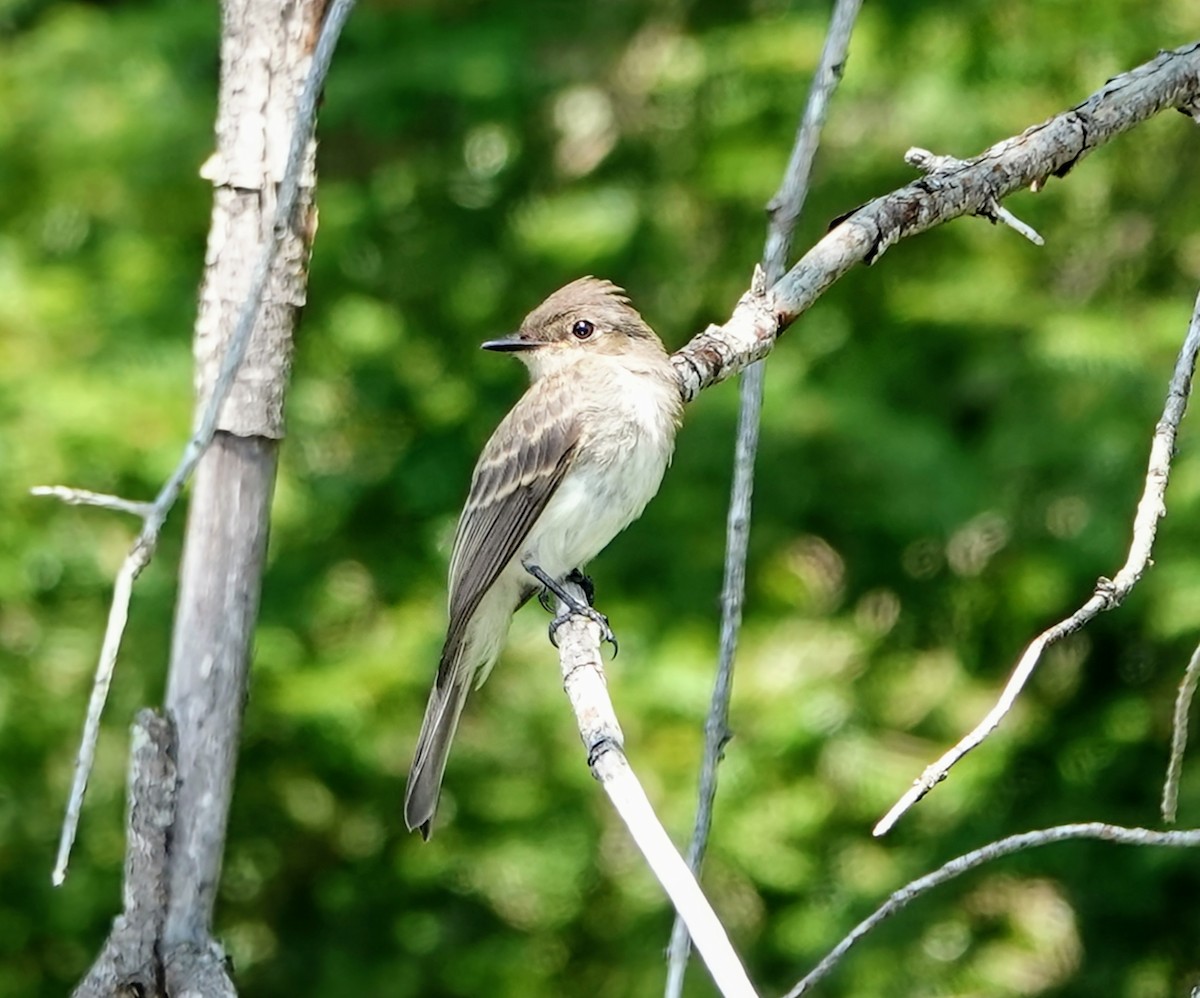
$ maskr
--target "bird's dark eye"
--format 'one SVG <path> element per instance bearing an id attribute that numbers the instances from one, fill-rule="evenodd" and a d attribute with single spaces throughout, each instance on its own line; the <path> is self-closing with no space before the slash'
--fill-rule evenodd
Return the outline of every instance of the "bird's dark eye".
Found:
<path id="1" fill-rule="evenodd" d="M 579 320 L 572 326 L 572 333 L 577 339 L 584 340 L 589 338 L 594 333 L 594 326 L 590 321 L 584 320 Z"/>

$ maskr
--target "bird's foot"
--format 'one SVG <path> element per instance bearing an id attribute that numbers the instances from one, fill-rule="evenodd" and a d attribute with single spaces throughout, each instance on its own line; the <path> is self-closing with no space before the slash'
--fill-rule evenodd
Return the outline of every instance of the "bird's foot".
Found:
<path id="1" fill-rule="evenodd" d="M 608 622 L 607 617 L 589 606 L 579 604 L 572 606 L 568 605 L 568 611 L 557 616 L 549 624 L 549 638 L 553 646 L 558 648 L 557 631 L 559 627 L 576 614 L 584 616 L 598 625 L 601 633 L 600 637 L 601 643 L 611 643 L 613 650 L 613 659 L 617 656 L 619 649 L 618 641 Z"/>
<path id="2" fill-rule="evenodd" d="M 586 601 L 589 606 L 594 605 L 595 597 L 595 587 L 592 579 L 578 569 L 573 569 L 563 579 L 563 584 L 571 583 L 579 586 L 584 592 Z M 552 590 L 551 585 L 543 584 L 543 588 L 539 592 L 537 598 L 543 609 L 552 614 L 556 612 L 556 599 L 566 599 L 559 586 L 555 585 Z M 533 576 L 541 581 L 542 570 L 535 565 L 523 565 L 533 575 L 532 569 L 537 569 L 538 574 Z"/>
<path id="3" fill-rule="evenodd" d="M 605 616 L 589 605 L 594 598 L 594 585 L 590 579 L 576 568 L 563 578 L 563 583 L 576 583 L 584 592 L 587 603 L 581 602 L 537 565 L 530 563 L 523 563 L 525 570 L 544 586 L 538 598 L 542 606 L 550 612 L 554 611 L 553 597 L 565 604 L 568 609 L 565 613 L 556 616 L 549 625 L 549 639 L 557 649 L 557 630 L 571 615 L 578 614 L 596 623 L 601 630 L 601 642 L 611 643 L 613 647 L 613 658 L 617 655 L 619 648 L 618 642 Z"/>

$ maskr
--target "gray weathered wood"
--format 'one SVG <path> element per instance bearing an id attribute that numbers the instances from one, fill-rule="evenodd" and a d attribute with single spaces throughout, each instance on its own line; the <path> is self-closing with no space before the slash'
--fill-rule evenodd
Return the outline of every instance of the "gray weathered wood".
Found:
<path id="1" fill-rule="evenodd" d="M 112 932 L 95 964 L 74 992 L 75 998 L 101 998 L 139 987 L 146 995 L 157 993 L 156 952 L 165 922 L 167 895 L 166 874 L 167 836 L 175 815 L 176 778 L 172 727 L 166 719 L 150 710 L 140 711 L 132 730 L 126 830 L 127 840 L 123 896 L 124 912 L 114 920 Z"/>
<path id="2" fill-rule="evenodd" d="M 263 437 L 240 437 L 221 431 L 198 467 L 189 515 L 166 701 L 167 708 L 176 725 L 179 787 L 169 865 L 169 892 L 164 941 L 169 945 L 204 943 L 210 934 L 238 748 L 252 638 L 257 612 L 279 443 Z"/>
<path id="3" fill-rule="evenodd" d="M 224 0 L 217 147 L 201 172 L 214 183 L 214 205 L 195 339 L 198 426 L 226 356 L 238 315 L 252 289 L 250 276 L 274 239 L 278 245 L 246 354 L 220 413 L 213 439 L 197 464 L 187 526 L 166 699 L 169 722 L 144 713 L 139 719 L 130 776 L 130 831 L 122 913 L 94 967 L 75 993 L 83 998 L 124 995 L 227 998 L 236 996 L 229 964 L 212 930 L 261 585 L 295 321 L 304 302 L 313 217 L 314 153 L 310 117 L 303 136 L 307 144 L 298 200 L 287 225 L 276 226 L 276 204 L 296 126 L 298 105 L 327 7 L 327 0 L 300 0 L 283 6 L 266 0 Z"/>
<path id="4" fill-rule="evenodd" d="M 316 0 L 281 6 L 259 0 L 225 0 L 217 150 L 202 170 L 216 188 L 195 345 L 198 405 L 207 401 L 254 266 L 266 242 L 278 236 L 280 245 L 246 355 L 221 413 L 214 442 L 198 467 L 190 510 L 173 641 L 166 705 L 178 728 L 179 797 L 171 851 L 165 941 L 168 947 L 193 946 L 201 957 L 208 951 L 246 690 L 249 657 L 257 612 L 279 441 L 283 434 L 282 407 L 292 355 L 292 334 L 298 309 L 304 302 L 311 231 L 313 147 L 310 143 L 297 214 L 284 232 L 272 232 L 275 190 L 283 177 L 296 106 L 325 4 Z"/>

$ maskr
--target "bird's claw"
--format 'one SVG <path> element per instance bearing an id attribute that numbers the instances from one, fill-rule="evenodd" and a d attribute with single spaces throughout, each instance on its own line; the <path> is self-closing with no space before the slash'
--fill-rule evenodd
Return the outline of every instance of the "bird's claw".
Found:
<path id="1" fill-rule="evenodd" d="M 558 649 L 557 630 L 571 617 L 576 614 L 583 616 L 597 624 L 600 630 L 600 643 L 612 643 L 614 660 L 619 652 L 619 645 L 616 637 L 609 624 L 607 617 L 589 606 L 579 606 L 571 608 L 551 621 L 549 627 L 549 640 L 554 647 Z"/>
<path id="2" fill-rule="evenodd" d="M 576 584 L 583 590 L 586 602 L 582 603 L 536 564 L 522 561 L 524 569 L 544 587 L 537 599 L 548 612 L 554 612 L 556 607 L 551 598 L 555 597 L 568 608 L 552 620 L 549 626 L 549 639 L 555 648 L 559 647 L 557 639 L 557 630 L 572 614 L 579 614 L 596 623 L 601 630 L 601 643 L 607 642 L 613 645 L 615 658 L 619 648 L 617 640 L 609 625 L 606 617 L 598 612 L 590 605 L 594 598 L 594 586 L 591 580 L 578 569 L 574 569 L 564 577 L 563 582 Z"/>

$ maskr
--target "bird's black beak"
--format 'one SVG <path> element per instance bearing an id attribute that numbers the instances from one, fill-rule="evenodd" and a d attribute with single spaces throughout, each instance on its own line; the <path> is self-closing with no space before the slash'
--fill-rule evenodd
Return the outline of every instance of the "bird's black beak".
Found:
<path id="1" fill-rule="evenodd" d="M 500 352 L 519 352 L 534 349 L 544 345 L 541 341 L 527 339 L 518 332 L 505 337 L 484 342 L 481 346 L 482 349 Z"/>

